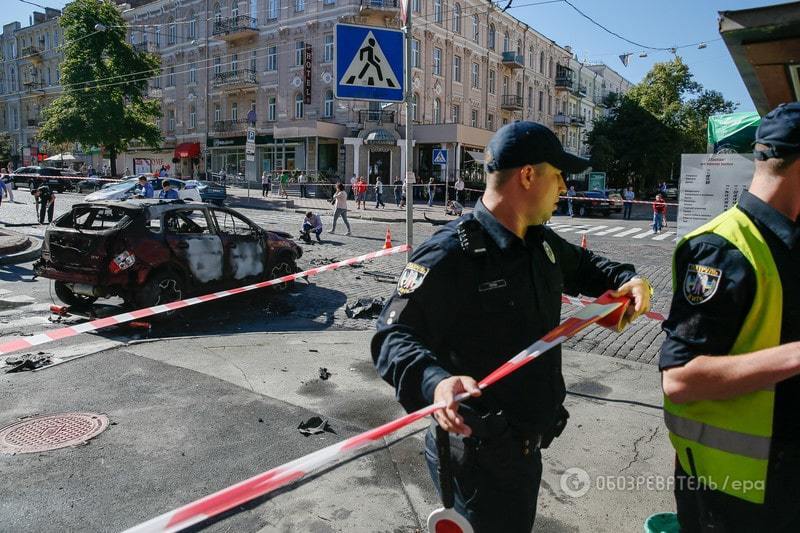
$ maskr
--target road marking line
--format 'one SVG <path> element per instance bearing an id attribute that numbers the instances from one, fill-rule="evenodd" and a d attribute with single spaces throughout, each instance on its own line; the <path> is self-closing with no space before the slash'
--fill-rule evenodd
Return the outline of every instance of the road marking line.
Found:
<path id="1" fill-rule="evenodd" d="M 648 236 L 649 235 L 653 235 L 655 234 L 651 231 L 653 230 L 648 230 L 636 235 L 635 235 L 631 238 L 638 239 L 642 239 Z"/>
<path id="2" fill-rule="evenodd" d="M 563 232 L 567 232 L 580 229 L 586 228 L 588 226 L 582 225 L 579 225 L 575 226 L 569 226 L 557 229 L 556 231 Z"/>
<path id="3" fill-rule="evenodd" d="M 671 235 L 675 234 L 673 233 L 675 232 L 668 231 L 663 234 L 653 238 L 652 240 L 659 241 L 664 240 Z"/>
<path id="4" fill-rule="evenodd" d="M 586 234 L 602 229 L 609 227 L 604 225 L 599 225 L 597 226 L 593 226 L 587 229 L 581 230 L 574 232 L 577 234 Z"/>
<path id="5" fill-rule="evenodd" d="M 641 228 L 633 228 L 622 232 L 612 236 L 616 237 L 622 237 L 641 231 Z"/>
<path id="6" fill-rule="evenodd" d="M 626 228 L 625 226 L 620 226 L 618 227 L 613 227 L 609 229 L 603 231 L 596 234 L 598 236 L 608 235 L 615 232 L 622 230 Z"/>

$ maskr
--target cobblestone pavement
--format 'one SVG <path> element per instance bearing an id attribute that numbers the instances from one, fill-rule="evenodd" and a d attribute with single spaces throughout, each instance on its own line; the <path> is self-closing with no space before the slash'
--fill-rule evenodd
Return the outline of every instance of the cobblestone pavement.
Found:
<path id="1" fill-rule="evenodd" d="M 288 294 L 239 298 L 199 307 L 182 315 L 186 320 L 170 320 L 154 334 L 168 336 L 195 333 L 214 335 L 229 332 L 279 330 L 284 319 L 304 320 L 310 329 L 334 328 L 363 330 L 374 328 L 374 319 L 347 318 L 344 306 L 361 298 L 389 298 L 406 260 L 401 254 L 322 274 L 308 281 L 299 281 Z M 671 296 L 671 254 L 674 244 L 671 238 L 655 241 L 651 239 L 615 238 L 614 234 L 639 228 L 628 235 L 639 235 L 647 230 L 646 221 L 626 221 L 615 218 L 574 219 L 554 217 L 553 228 L 573 228 L 559 233 L 566 239 L 577 244 L 585 234 L 591 249 L 614 260 L 635 262 L 639 272 L 651 279 L 655 289 L 653 309 L 667 314 Z M 52 297 L 48 280 L 30 281 L 29 264 L 0 270 L 0 336 L 31 334 L 64 324 L 52 324 L 47 319 L 47 310 Z M 394 244 L 403 244 L 405 237 L 405 225 L 400 223 L 351 218 L 352 236 L 343 236 L 344 228 L 340 221 L 336 236 L 328 233 L 332 221 L 330 205 L 319 209 L 325 228 L 322 244 L 302 245 L 305 252 L 298 265 L 304 269 L 380 249 L 383 245 L 386 229 L 391 229 Z M 642 318 L 620 335 L 595 326 L 566 343 L 566 348 L 655 364 L 661 340 L 660 323 Z M 45 227 L 34 223 L 32 199 L 24 188 L 15 193 L 16 204 L 4 202 L 0 209 L 0 223 L 23 233 L 42 236 Z M 263 227 L 296 233 L 303 217 L 292 209 L 272 210 L 241 208 L 241 212 Z M 56 217 L 83 199 L 84 195 L 66 193 L 58 196 Z M 415 223 L 415 242 L 421 242 L 435 231 L 436 227 L 426 222 Z M 119 312 L 118 301 L 106 300 L 95 307 L 98 317 Z M 565 304 L 562 317 L 567 317 L 579 309 Z M 627 228 L 602 235 L 611 225 Z M 603 230 L 591 229 L 603 225 Z M 583 235 L 576 232 L 589 229 Z"/>

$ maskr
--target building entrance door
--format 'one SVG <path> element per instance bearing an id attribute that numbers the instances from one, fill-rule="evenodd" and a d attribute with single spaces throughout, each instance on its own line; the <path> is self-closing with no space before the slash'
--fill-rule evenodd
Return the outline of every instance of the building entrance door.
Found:
<path id="1" fill-rule="evenodd" d="M 380 177 L 383 184 L 385 185 L 390 183 L 391 163 L 391 152 L 387 151 L 371 151 L 369 154 L 368 183 L 373 184 L 375 183 L 377 177 Z"/>

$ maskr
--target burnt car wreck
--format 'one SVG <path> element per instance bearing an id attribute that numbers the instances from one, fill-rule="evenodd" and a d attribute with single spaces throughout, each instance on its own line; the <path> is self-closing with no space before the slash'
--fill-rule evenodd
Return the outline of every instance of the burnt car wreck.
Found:
<path id="1" fill-rule="evenodd" d="M 34 264 L 36 275 L 55 280 L 55 292 L 61 301 L 70 306 L 88 306 L 99 298 L 120 296 L 127 306 L 147 307 L 185 298 L 190 295 L 224 289 L 283 276 L 297 271 L 296 263 L 303 251 L 285 233 L 265 230 L 232 209 L 180 201 L 130 200 L 76 204 L 71 211 L 58 218 L 46 231 L 41 259 Z"/>

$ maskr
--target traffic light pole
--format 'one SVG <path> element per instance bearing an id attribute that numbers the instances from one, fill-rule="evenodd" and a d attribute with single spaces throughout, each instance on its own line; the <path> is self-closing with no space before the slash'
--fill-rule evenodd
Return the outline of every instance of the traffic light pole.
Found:
<path id="1" fill-rule="evenodd" d="M 411 0 L 407 0 L 405 4 L 406 15 L 405 32 L 405 44 L 406 50 L 405 57 L 404 80 L 406 92 L 405 96 L 406 106 L 405 140 L 406 154 L 406 173 L 404 186 L 406 197 L 406 242 L 410 247 L 406 254 L 409 261 L 412 253 L 413 239 L 413 187 L 415 180 L 413 169 L 413 113 L 412 60 L 412 11 Z"/>

